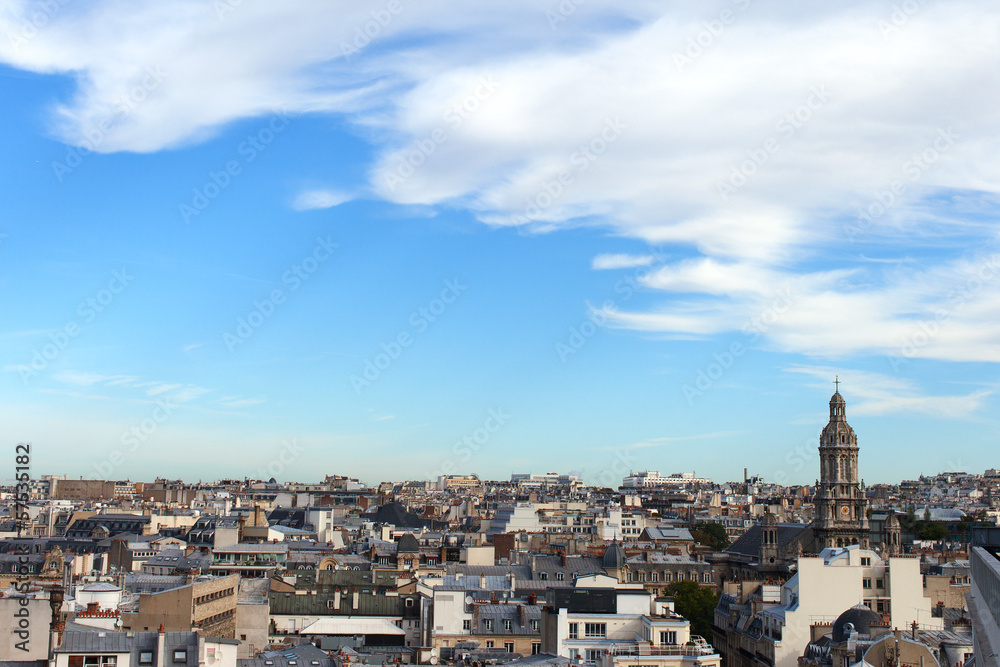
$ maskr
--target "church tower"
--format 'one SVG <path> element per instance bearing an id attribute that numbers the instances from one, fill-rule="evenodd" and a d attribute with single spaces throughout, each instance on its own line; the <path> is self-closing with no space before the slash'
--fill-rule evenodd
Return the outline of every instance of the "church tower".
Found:
<path id="1" fill-rule="evenodd" d="M 814 500 L 815 509 L 814 530 L 817 549 L 857 544 L 869 549 L 869 526 L 866 512 L 867 502 L 859 480 L 857 439 L 853 429 L 846 421 L 845 401 L 839 392 L 839 379 L 836 390 L 830 401 L 830 418 L 820 437 L 819 451 L 820 465 L 820 477 Z"/>

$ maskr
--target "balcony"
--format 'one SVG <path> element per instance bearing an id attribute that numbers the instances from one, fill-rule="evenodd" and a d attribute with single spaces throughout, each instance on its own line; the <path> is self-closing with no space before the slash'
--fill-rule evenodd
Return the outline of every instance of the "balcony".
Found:
<path id="1" fill-rule="evenodd" d="M 652 646 L 647 644 L 631 645 L 618 645 L 612 644 L 608 652 L 614 656 L 673 656 L 696 657 L 715 655 L 717 651 L 703 639 L 699 637 L 694 637 L 691 643 L 684 645 L 670 645 Z"/>

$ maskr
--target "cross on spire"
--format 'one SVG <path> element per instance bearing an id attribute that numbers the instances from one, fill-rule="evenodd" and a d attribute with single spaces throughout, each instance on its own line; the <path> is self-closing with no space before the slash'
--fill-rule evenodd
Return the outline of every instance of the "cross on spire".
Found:
<path id="1" fill-rule="evenodd" d="M 839 375 L 835 375 L 835 379 L 834 383 L 836 387 L 835 393 L 839 393 Z"/>

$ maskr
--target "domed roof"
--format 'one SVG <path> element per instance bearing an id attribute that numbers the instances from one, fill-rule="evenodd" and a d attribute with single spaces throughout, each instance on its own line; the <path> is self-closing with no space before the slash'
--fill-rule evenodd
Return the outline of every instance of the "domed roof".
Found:
<path id="1" fill-rule="evenodd" d="M 415 537 L 409 533 L 405 533 L 400 538 L 397 545 L 397 553 L 415 553 L 419 552 L 419 545 Z"/>
<path id="2" fill-rule="evenodd" d="M 901 526 L 899 520 L 894 512 L 887 515 L 886 522 L 886 527 L 895 527 L 897 528 Z"/>
<path id="3" fill-rule="evenodd" d="M 763 516 L 761 522 L 762 526 L 776 526 L 778 522 L 776 516 L 770 512 L 766 512 Z"/>
<path id="4" fill-rule="evenodd" d="M 842 642 L 847 640 L 852 629 L 860 634 L 870 634 L 872 626 L 884 625 L 882 617 L 863 604 L 859 604 L 843 612 L 834 622 L 832 630 L 832 638 L 834 642 Z"/>
<path id="5" fill-rule="evenodd" d="M 830 400 L 831 405 L 834 404 L 840 404 L 842 405 L 846 403 L 845 399 L 837 390 L 832 396 Z"/>
<path id="6" fill-rule="evenodd" d="M 626 559 L 625 551 L 619 542 L 613 541 L 608 547 L 605 552 L 602 559 L 602 567 L 608 569 L 619 569 L 624 566 Z"/>

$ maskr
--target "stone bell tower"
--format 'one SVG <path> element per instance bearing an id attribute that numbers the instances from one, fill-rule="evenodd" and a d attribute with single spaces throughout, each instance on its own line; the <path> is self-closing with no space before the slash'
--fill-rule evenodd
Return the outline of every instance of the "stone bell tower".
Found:
<path id="1" fill-rule="evenodd" d="M 854 544 L 869 548 L 869 528 L 867 516 L 867 502 L 859 478 L 857 437 L 853 429 L 846 421 L 846 403 L 839 391 L 839 377 L 836 381 L 837 389 L 830 400 L 830 418 L 820 437 L 819 451 L 820 465 L 820 477 L 814 500 L 816 514 L 813 524 L 817 550 L 830 547 L 848 546 Z"/>

